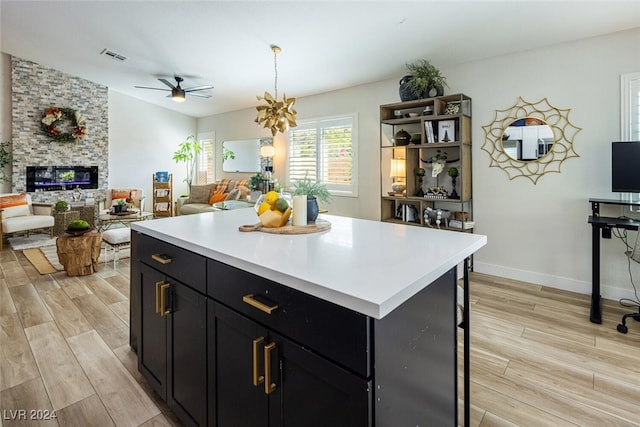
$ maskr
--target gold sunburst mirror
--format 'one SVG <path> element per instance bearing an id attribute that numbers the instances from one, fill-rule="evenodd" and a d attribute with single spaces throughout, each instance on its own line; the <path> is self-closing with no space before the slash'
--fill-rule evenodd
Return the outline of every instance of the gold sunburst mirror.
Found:
<path id="1" fill-rule="evenodd" d="M 535 184 L 542 175 L 551 172 L 560 173 L 561 163 L 570 157 L 579 157 L 573 147 L 574 138 L 581 129 L 570 123 L 569 118 L 570 109 L 562 109 L 552 106 L 546 98 L 534 103 L 528 102 L 519 97 L 515 105 L 505 110 L 496 110 L 494 121 L 483 127 L 486 137 L 482 149 L 490 155 L 491 159 L 490 167 L 498 167 L 504 170 L 511 180 L 518 177 L 524 177 L 529 179 Z"/>

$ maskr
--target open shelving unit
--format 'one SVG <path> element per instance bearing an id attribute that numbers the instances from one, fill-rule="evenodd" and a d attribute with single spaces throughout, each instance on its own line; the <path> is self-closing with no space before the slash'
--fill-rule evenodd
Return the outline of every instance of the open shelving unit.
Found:
<path id="1" fill-rule="evenodd" d="M 172 174 L 168 174 L 168 178 L 165 180 L 158 181 L 158 175 L 153 173 L 153 214 L 154 218 L 171 217 L 173 212 L 173 205 L 172 198 L 173 200 L 172 183 Z"/>
<path id="2" fill-rule="evenodd" d="M 381 221 L 436 227 L 435 221 L 429 221 L 424 218 L 426 209 L 445 209 L 451 212 L 450 220 L 454 220 L 457 212 L 460 220 L 459 227 L 446 227 L 444 220 L 439 227 L 453 230 L 473 232 L 472 196 L 471 129 L 471 98 L 463 94 L 451 95 L 383 105 L 380 106 L 381 200 Z M 435 177 L 432 176 L 433 164 L 430 160 L 437 156 L 446 156 L 446 163 L 442 172 Z M 397 145 L 395 135 L 403 129 L 411 135 L 411 141 L 406 145 Z M 391 185 L 395 182 L 404 182 L 407 188 L 400 192 L 394 192 Z M 455 167 L 458 171 L 455 188 L 448 172 L 449 167 Z M 392 167 L 392 159 L 404 160 L 404 168 Z M 418 168 L 424 168 L 425 174 L 422 180 L 413 172 Z M 403 206 L 409 206 L 413 214 L 406 215 L 407 209 Z"/>

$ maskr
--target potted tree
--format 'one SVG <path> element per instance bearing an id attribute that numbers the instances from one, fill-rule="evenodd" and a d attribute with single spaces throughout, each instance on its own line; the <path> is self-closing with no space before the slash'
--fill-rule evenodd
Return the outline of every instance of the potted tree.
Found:
<path id="1" fill-rule="evenodd" d="M 186 167 L 186 177 L 184 181 L 187 183 L 188 190 L 190 191 L 190 189 L 193 177 L 193 173 L 195 169 L 197 155 L 201 152 L 201 145 L 195 138 L 195 136 L 191 135 L 184 141 L 179 144 L 179 149 L 174 152 L 173 159 L 176 163 L 184 162 Z"/>
<path id="2" fill-rule="evenodd" d="M 425 98 L 432 96 L 442 96 L 444 93 L 444 88 L 447 87 L 446 79 L 438 68 L 431 64 L 430 61 L 424 59 L 413 63 L 407 63 L 406 66 L 410 74 L 403 77 L 400 83 L 400 96 L 402 101 L 406 101 Z"/>
<path id="3" fill-rule="evenodd" d="M 313 181 L 306 175 L 304 178 L 293 183 L 294 189 L 293 195 L 307 195 L 307 221 L 311 223 L 315 222 L 319 213 L 318 200 L 327 203 L 331 200 L 331 196 L 325 184 Z"/>

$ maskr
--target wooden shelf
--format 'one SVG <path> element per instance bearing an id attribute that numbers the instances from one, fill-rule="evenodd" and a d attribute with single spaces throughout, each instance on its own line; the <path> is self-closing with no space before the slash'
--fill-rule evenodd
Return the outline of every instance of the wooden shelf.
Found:
<path id="1" fill-rule="evenodd" d="M 167 217 L 173 216 L 173 202 L 172 179 L 172 174 L 169 174 L 166 182 L 160 182 L 156 180 L 156 174 L 153 174 L 153 214 L 154 218 Z"/>
<path id="2" fill-rule="evenodd" d="M 468 221 L 472 221 L 472 180 L 471 147 L 472 143 L 471 98 L 463 94 L 456 94 L 446 96 L 380 105 L 381 198 L 381 221 L 422 226 L 430 226 L 423 218 L 426 208 L 468 212 Z M 394 178 L 390 178 L 391 162 L 394 159 L 404 159 L 405 169 L 404 175 L 394 179 L 403 181 L 406 187 L 405 195 L 388 195 Z M 436 178 L 432 177 L 430 163 L 426 160 L 439 152 L 447 155 L 445 170 Z M 401 129 L 413 135 L 420 134 L 420 144 L 411 143 L 403 146 L 393 145 L 393 137 Z M 438 142 L 438 121 L 452 120 L 453 141 Z M 407 222 L 398 217 L 399 207 L 404 204 L 415 206 L 420 222 Z M 426 192 L 428 188 L 437 186 L 447 188 L 447 197 L 422 197 L 420 191 Z M 453 191 L 451 178 L 446 172 L 451 167 L 456 167 L 459 171 L 455 188 L 458 198 L 449 198 Z M 420 188 L 418 179 L 413 172 L 417 168 L 427 169 Z M 442 226 L 441 229 L 469 232 L 473 232 L 473 228 L 449 228 Z M 429 135 L 425 127 L 426 122 L 432 122 L 433 136 Z M 458 111 L 453 114 L 444 114 L 452 109 L 452 103 L 458 106 Z M 432 114 L 422 113 L 427 106 L 431 108 Z M 431 138 L 436 142 L 428 142 Z"/>

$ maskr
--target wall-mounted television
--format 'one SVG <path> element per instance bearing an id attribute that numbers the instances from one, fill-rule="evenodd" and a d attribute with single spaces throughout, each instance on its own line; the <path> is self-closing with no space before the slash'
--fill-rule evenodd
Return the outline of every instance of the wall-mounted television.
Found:
<path id="1" fill-rule="evenodd" d="M 612 142 L 612 192 L 633 193 L 640 193 L 640 141 L 629 141 L 625 142 Z"/>
<path id="2" fill-rule="evenodd" d="M 98 166 L 79 166 L 27 166 L 26 181 L 26 192 L 70 190 L 78 187 L 82 189 L 98 189 Z"/>

